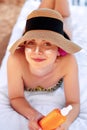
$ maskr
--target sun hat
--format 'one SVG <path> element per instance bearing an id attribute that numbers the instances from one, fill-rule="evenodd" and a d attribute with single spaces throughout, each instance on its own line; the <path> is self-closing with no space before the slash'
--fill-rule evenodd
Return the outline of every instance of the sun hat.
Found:
<path id="1" fill-rule="evenodd" d="M 16 49 L 17 49 L 21 46 L 23 46 L 26 41 L 29 40 L 36 39 L 40 39 L 48 41 L 55 45 L 59 47 L 68 53 L 72 54 L 77 52 L 81 50 L 82 48 L 76 44 L 72 42 L 73 41 L 67 39 L 64 37 L 63 24 L 63 19 L 59 12 L 51 9 L 45 8 L 42 8 L 35 10 L 30 13 L 27 18 L 26 22 L 26 26 L 24 35 L 18 40 L 14 43 L 13 44 L 9 49 L 10 52 L 13 53 L 14 53 Z"/>

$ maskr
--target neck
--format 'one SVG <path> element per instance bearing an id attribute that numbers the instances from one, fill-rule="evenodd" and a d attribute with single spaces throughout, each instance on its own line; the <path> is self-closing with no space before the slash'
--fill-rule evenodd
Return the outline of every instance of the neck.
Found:
<path id="1" fill-rule="evenodd" d="M 50 66 L 42 68 L 38 68 L 34 66 L 30 66 L 30 69 L 31 73 L 37 76 L 40 76 L 41 77 L 46 75 L 53 71 L 54 67 L 55 69 L 54 65 L 50 65 Z"/>

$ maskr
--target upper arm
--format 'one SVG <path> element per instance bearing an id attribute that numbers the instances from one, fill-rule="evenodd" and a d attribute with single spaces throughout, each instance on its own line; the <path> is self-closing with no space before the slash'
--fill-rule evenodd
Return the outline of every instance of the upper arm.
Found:
<path id="1" fill-rule="evenodd" d="M 8 84 L 8 89 L 9 97 L 10 99 L 19 97 L 23 97 L 24 96 L 23 89 L 24 89 L 23 86 L 22 74 L 21 69 L 20 62 L 19 62 L 17 57 L 14 55 L 10 55 L 8 59 L 7 66 L 7 70 Z"/>
<path id="2" fill-rule="evenodd" d="M 75 57 L 71 56 L 73 57 L 69 57 L 69 59 L 67 59 L 66 71 L 67 71 L 65 76 L 64 77 L 64 87 L 65 93 L 66 103 L 68 103 L 69 105 L 70 102 L 75 103 L 79 103 L 79 86 L 78 71 L 78 67 Z"/>

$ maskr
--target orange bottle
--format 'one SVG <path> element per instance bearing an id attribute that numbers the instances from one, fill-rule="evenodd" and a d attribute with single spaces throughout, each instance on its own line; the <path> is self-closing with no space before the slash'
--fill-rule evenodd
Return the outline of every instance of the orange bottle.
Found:
<path id="1" fill-rule="evenodd" d="M 45 117 L 39 121 L 39 125 L 41 126 L 42 130 L 54 130 L 59 126 L 66 121 L 66 116 L 72 108 L 72 107 L 70 104 L 69 106 L 62 109 L 61 110 L 55 109 L 51 112 Z"/>

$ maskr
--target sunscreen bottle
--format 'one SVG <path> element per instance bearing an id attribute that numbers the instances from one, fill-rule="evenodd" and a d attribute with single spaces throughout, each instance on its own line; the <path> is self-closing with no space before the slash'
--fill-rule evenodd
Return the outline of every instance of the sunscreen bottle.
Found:
<path id="1" fill-rule="evenodd" d="M 66 116 L 70 111 L 71 109 L 72 111 L 72 106 L 70 105 L 66 107 L 64 107 L 64 108 L 60 110 L 56 109 L 55 108 L 52 112 L 48 113 L 48 115 L 43 118 L 39 121 L 39 125 L 41 126 L 42 130 L 54 130 L 59 126 L 66 121 Z"/>

